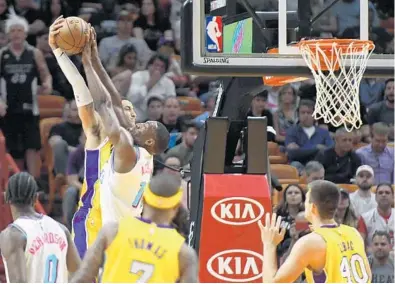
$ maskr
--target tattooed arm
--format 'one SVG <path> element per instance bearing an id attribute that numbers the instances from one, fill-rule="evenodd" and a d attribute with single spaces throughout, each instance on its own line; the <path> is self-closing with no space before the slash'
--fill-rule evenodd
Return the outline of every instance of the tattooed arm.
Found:
<path id="1" fill-rule="evenodd" d="M 96 282 L 96 278 L 99 274 L 99 270 L 104 260 L 104 255 L 105 251 L 114 239 L 118 232 L 118 223 L 107 223 L 101 230 L 96 240 L 92 246 L 88 249 L 80 267 L 69 282 L 72 283 L 92 283 Z"/>
<path id="2" fill-rule="evenodd" d="M 190 247 L 185 244 L 184 243 L 179 253 L 180 276 L 180 283 L 198 283 L 198 259 L 195 251 Z"/>

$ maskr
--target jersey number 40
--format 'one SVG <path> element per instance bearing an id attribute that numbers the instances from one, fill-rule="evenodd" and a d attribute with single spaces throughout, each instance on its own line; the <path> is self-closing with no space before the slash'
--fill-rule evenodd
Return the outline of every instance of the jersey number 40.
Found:
<path id="1" fill-rule="evenodd" d="M 345 256 L 343 257 L 340 266 L 340 270 L 342 277 L 346 278 L 348 283 L 366 283 L 369 279 L 368 271 L 367 270 L 365 266 L 365 263 L 362 257 L 358 254 L 353 254 L 350 259 Z"/>

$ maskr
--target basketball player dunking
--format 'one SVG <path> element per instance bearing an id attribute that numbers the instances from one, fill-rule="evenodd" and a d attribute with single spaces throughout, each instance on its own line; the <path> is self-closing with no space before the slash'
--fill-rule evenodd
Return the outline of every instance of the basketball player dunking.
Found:
<path id="1" fill-rule="evenodd" d="M 181 203 L 183 189 L 180 188 L 180 178 L 170 174 L 162 173 L 153 177 L 145 190 L 143 198 L 144 206 L 142 217 L 129 217 L 123 218 L 118 222 L 112 222 L 104 225 L 96 241 L 88 251 L 80 268 L 71 280 L 76 283 L 93 281 L 105 257 L 104 271 L 102 277 L 102 283 L 168 283 L 183 282 L 194 283 L 198 282 L 198 264 L 196 252 L 185 244 L 185 239 L 170 225 Z"/>
<path id="2" fill-rule="evenodd" d="M 10 204 L 13 221 L 0 235 L 0 247 L 4 262 L 7 280 L 8 283 L 68 283 L 68 273 L 74 273 L 78 268 L 80 264 L 80 260 L 78 253 L 68 230 L 64 226 L 47 216 L 35 212 L 33 206 L 37 197 L 37 185 L 34 178 L 29 174 L 25 172 L 14 174 L 9 180 L 6 192 L 6 201 Z"/>
<path id="3" fill-rule="evenodd" d="M 339 225 L 334 221 L 334 217 L 340 197 L 340 191 L 336 185 L 328 181 L 321 180 L 309 183 L 305 203 L 305 217 L 312 225 L 312 232 L 297 241 L 282 266 L 277 269 L 276 252 L 277 245 L 284 239 L 285 228 L 280 229 L 281 225 L 281 217 L 276 218 L 276 214 L 266 214 L 265 227 L 259 222 L 264 250 L 264 264 L 263 283 L 293 283 L 304 271 L 308 283 L 371 283 L 371 273 L 362 238 L 356 229 L 345 225 Z"/>
<path id="4" fill-rule="evenodd" d="M 63 23 L 64 19 L 60 17 L 50 26 L 49 44 L 54 52 L 59 65 L 73 88 L 83 128 L 87 138 L 85 146 L 86 155 L 85 162 L 85 175 L 78 209 L 73 219 L 73 229 L 75 242 L 81 257 L 85 254 L 87 247 L 91 245 L 96 238 L 99 230 L 102 226 L 102 219 L 100 199 L 100 174 L 110 157 L 112 150 L 112 145 L 107 136 L 100 116 L 94 109 L 92 96 L 82 77 L 74 65 L 67 56 L 60 51 L 56 44 L 55 37 Z M 133 128 L 135 124 L 135 115 L 132 104 L 127 101 L 121 101 L 120 97 L 102 65 L 101 65 L 96 46 L 92 49 L 93 65 L 103 83 L 110 92 L 112 101 L 112 110 L 118 114 L 114 121 L 119 121 L 124 127 Z M 103 106 L 103 102 L 98 104 Z"/>

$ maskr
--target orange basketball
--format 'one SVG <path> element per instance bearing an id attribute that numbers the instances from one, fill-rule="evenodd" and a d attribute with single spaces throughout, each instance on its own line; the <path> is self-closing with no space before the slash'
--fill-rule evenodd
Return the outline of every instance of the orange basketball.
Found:
<path id="1" fill-rule="evenodd" d="M 69 17 L 65 19 L 62 27 L 60 28 L 58 33 L 55 38 L 57 46 L 61 49 L 68 54 L 72 55 L 81 53 L 88 39 L 89 30 L 88 25 L 84 20 L 78 17 Z"/>

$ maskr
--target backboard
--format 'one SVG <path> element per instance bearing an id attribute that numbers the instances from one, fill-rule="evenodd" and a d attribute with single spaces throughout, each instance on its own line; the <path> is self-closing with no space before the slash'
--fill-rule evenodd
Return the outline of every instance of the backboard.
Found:
<path id="1" fill-rule="evenodd" d="M 202 1 L 194 0 L 187 0 L 184 4 L 182 12 L 182 34 L 181 49 L 182 67 L 187 73 L 220 76 L 260 76 L 264 75 L 311 76 L 311 73 L 300 53 L 298 48 L 291 45 L 303 38 L 321 38 L 336 37 L 367 40 L 375 40 L 376 48 L 369 60 L 365 73 L 365 77 L 393 77 L 394 71 L 394 58 L 393 23 L 387 23 L 379 18 L 377 11 L 368 0 L 206 0 Z M 267 53 L 274 48 L 278 48 L 278 54 Z"/>

